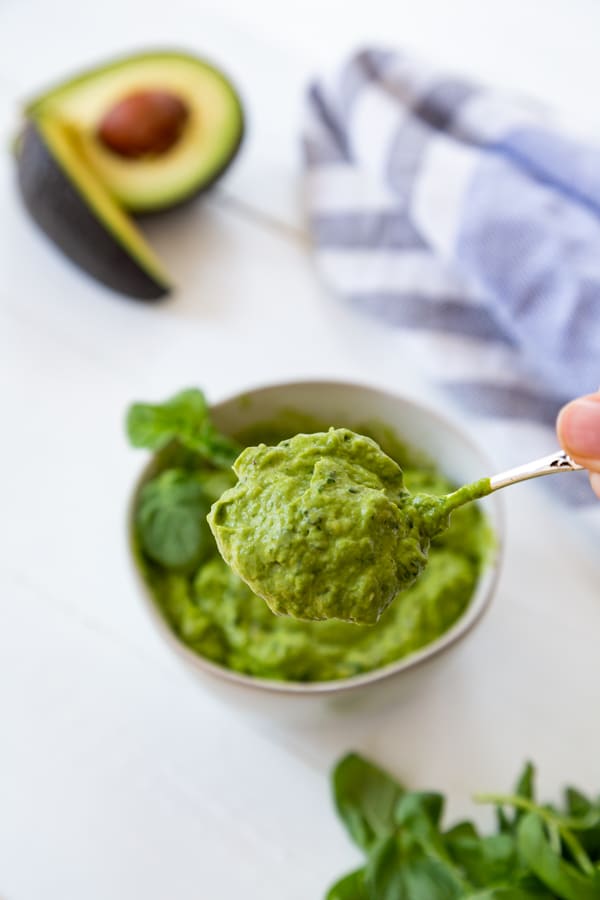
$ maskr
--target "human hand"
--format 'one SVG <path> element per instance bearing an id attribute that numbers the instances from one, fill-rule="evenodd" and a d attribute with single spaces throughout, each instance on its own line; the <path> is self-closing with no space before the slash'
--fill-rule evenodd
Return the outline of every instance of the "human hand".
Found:
<path id="1" fill-rule="evenodd" d="M 600 498 L 600 390 L 596 393 L 582 397 L 568 403 L 560 412 L 557 419 L 557 434 L 562 447 L 575 461 L 590 471 L 590 481 L 595 492 Z"/>

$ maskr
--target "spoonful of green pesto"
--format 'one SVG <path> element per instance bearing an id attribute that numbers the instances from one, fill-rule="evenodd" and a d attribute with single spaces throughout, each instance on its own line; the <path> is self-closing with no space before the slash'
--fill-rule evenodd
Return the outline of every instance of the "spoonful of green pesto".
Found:
<path id="1" fill-rule="evenodd" d="M 498 488 L 540 474 L 542 462 L 550 472 L 550 457 L 491 479 L 486 477 L 442 497 L 409 493 L 404 486 L 402 470 L 373 440 L 344 428 L 325 432 L 297 435 L 272 447 L 262 445 L 245 449 L 233 465 L 239 482 L 223 494 L 212 507 L 208 520 L 222 557 L 256 594 L 262 597 L 274 613 L 301 619 L 319 620 L 333 618 L 363 624 L 374 624 L 399 593 L 413 584 L 425 568 L 431 540 L 448 527 L 450 512 L 465 503 L 485 496 Z M 553 455 L 568 460 L 557 467 L 575 467 L 564 453 Z"/>
<path id="2" fill-rule="evenodd" d="M 448 527 L 450 512 L 463 504 L 485 496 L 495 489 L 541 472 L 524 475 L 523 467 L 492 479 L 484 478 L 441 497 L 407 492 L 399 465 L 382 451 L 377 442 L 342 427 L 325 432 L 300 434 L 273 447 L 262 445 L 245 449 L 233 465 L 239 482 L 224 493 L 213 506 L 208 520 L 223 558 L 257 595 L 263 598 L 274 613 L 300 619 L 337 619 L 364 624 L 374 624 L 398 594 L 416 581 L 425 567 L 431 539 Z"/>
<path id="3" fill-rule="evenodd" d="M 431 539 L 447 527 L 450 511 L 462 503 L 491 492 L 489 478 L 442 498 L 424 494 L 410 495 L 404 486 L 402 469 L 373 440 L 346 429 L 331 429 L 327 433 L 300 434 L 273 447 L 262 445 L 245 449 L 233 465 L 239 480 L 236 486 L 225 492 L 210 510 L 209 522 L 224 560 L 278 614 L 313 620 L 333 618 L 365 624 L 374 624 L 400 591 L 410 586 L 424 570 Z"/>

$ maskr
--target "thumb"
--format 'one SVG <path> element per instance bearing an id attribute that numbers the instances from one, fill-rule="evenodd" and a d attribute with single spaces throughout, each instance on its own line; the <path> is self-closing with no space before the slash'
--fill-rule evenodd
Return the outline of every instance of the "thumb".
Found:
<path id="1" fill-rule="evenodd" d="M 560 411 L 557 422 L 557 432 L 559 440 L 564 449 L 579 463 L 594 471 L 600 472 L 600 392 L 576 399 L 569 403 Z"/>
<path id="2" fill-rule="evenodd" d="M 600 392 L 579 398 L 569 403 L 560 411 L 557 421 L 557 433 L 560 444 L 577 462 L 594 473 L 592 477 L 592 487 L 600 497 L 600 448 Z"/>

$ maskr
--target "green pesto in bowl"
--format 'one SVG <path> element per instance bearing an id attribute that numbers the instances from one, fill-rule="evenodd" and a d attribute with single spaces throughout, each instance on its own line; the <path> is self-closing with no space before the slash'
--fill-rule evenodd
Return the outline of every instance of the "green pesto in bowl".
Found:
<path id="1" fill-rule="evenodd" d="M 225 563 L 204 520 L 197 523 L 203 534 L 197 558 L 178 567 L 176 559 L 168 567 L 154 560 L 142 549 L 134 527 L 134 546 L 137 563 L 156 603 L 177 637 L 196 653 L 219 665 L 251 676 L 287 681 L 314 682 L 341 679 L 372 671 L 409 655 L 442 636 L 466 611 L 494 543 L 491 530 L 478 504 L 469 504 L 453 511 L 448 529 L 431 540 L 428 563 L 418 580 L 396 597 L 374 625 L 356 624 L 331 619 L 324 621 L 304 621 L 276 615 Z M 190 486 L 188 477 L 185 488 L 204 515 L 217 498 L 237 481 L 233 471 L 220 471 L 171 445 L 156 454 L 151 478 L 177 478 L 172 472 L 193 474 L 194 483 Z M 399 439 L 389 428 L 371 423 L 356 427 L 356 431 L 373 439 L 403 470 L 404 486 L 412 493 L 446 494 L 455 488 L 431 461 Z M 251 428 L 236 436 L 242 446 L 279 443 L 299 432 L 312 433 L 326 430 L 327 426 L 297 413 Z M 137 496 L 136 519 L 144 493 L 144 486 Z M 204 494 L 204 506 L 195 494 Z M 145 502 L 151 513 L 151 498 Z"/>

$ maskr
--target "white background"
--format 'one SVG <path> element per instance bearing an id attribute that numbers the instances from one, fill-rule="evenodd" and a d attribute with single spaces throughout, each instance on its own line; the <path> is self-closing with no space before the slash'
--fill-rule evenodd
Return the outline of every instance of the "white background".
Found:
<path id="1" fill-rule="evenodd" d="M 403 46 L 481 78 L 544 97 L 600 134 L 599 4 L 593 0 L 494 0 L 330 2 L 199 2 L 0 0 L 0 396 L 2 413 L 0 535 L 0 900 L 187 900 L 193 898 L 279 900 L 319 899 L 330 882 L 357 858 L 331 811 L 326 773 L 336 756 L 352 747 L 365 750 L 413 786 L 444 788 L 449 794 L 451 815 L 467 812 L 473 790 L 507 787 L 526 756 L 537 759 L 544 793 L 555 796 L 566 778 L 599 790 L 597 713 L 600 688 L 598 568 L 579 542 L 579 534 L 532 485 L 509 493 L 507 561 L 492 611 L 471 637 L 448 658 L 441 680 L 384 715 L 334 720 L 318 731 L 245 721 L 190 680 L 153 632 L 138 601 L 127 555 L 124 521 L 128 492 L 143 459 L 125 446 L 123 412 L 132 399 L 159 399 L 186 385 L 200 384 L 212 400 L 261 381 L 324 375 L 367 380 L 440 402 L 394 354 L 394 336 L 340 308 L 318 285 L 303 228 L 298 138 L 303 87 L 311 74 L 355 44 L 382 41 Z M 160 44 L 185 46 L 215 58 L 232 72 L 246 99 L 250 128 L 243 154 L 219 191 L 201 203 L 152 223 L 147 232 L 181 287 L 172 300 L 155 307 L 125 301 L 91 282 L 60 257 L 25 217 L 18 200 L 8 142 L 17 118 L 19 100 L 46 83 L 117 52 Z"/>

